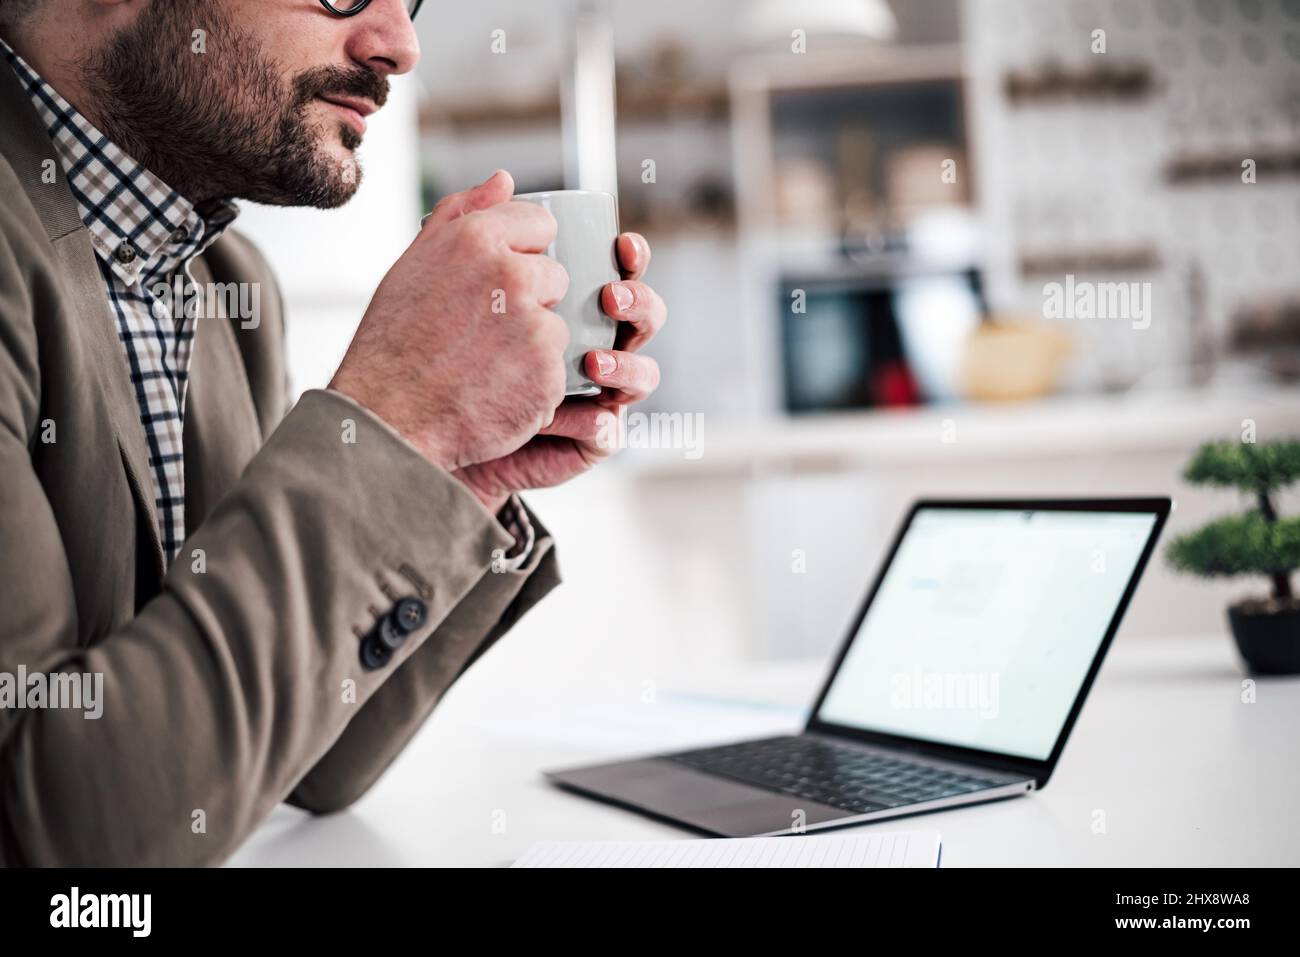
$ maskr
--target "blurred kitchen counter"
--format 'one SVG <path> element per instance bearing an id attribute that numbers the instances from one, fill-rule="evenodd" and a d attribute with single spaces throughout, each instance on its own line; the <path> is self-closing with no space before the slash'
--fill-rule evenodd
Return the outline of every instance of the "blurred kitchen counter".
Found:
<path id="1" fill-rule="evenodd" d="M 1247 504 L 1232 492 L 1189 487 L 1180 476 L 1195 447 L 1207 439 L 1240 437 L 1249 419 L 1259 440 L 1300 434 L 1300 391 L 1241 379 L 1235 384 L 1200 390 L 1148 390 L 1100 396 L 1067 396 L 1014 404 L 971 404 L 789 417 L 746 424 L 716 421 L 706 414 L 697 429 L 698 457 L 684 449 L 628 447 L 608 466 L 571 487 L 533 494 L 532 500 L 553 523 L 565 562 L 574 562 L 563 531 L 569 514 L 583 527 L 593 507 L 607 526 L 618 527 L 627 569 L 639 568 L 637 600 L 655 608 L 654 617 L 672 632 L 707 625 L 708 641 L 764 658 L 822 654 L 840 640 L 907 508 L 917 497 L 1076 497 L 1169 495 L 1175 510 L 1121 629 L 1152 637 L 1224 630 L 1226 604 L 1265 585 L 1251 578 L 1206 580 L 1177 575 L 1163 561 L 1163 544 L 1174 536 Z M 595 587 L 624 588 L 626 579 L 597 564 L 583 570 Z M 1283 509 L 1300 511 L 1300 496 L 1283 496 Z M 575 531 L 578 541 L 599 532 Z"/>
<path id="2" fill-rule="evenodd" d="M 1056 396 L 1033 401 L 997 403 L 970 403 L 787 416 L 749 424 L 704 422 L 702 454 L 693 459 L 670 449 L 632 449 L 622 464 L 645 477 L 710 476 L 759 468 L 833 469 L 1072 455 L 1084 450 L 1094 453 L 1149 452 L 1158 449 L 1189 453 L 1198 443 L 1213 438 L 1240 438 L 1246 420 L 1253 420 L 1259 439 L 1300 433 L 1300 389 L 1267 384 L 1199 389 L 1146 390 L 1104 395 Z"/>

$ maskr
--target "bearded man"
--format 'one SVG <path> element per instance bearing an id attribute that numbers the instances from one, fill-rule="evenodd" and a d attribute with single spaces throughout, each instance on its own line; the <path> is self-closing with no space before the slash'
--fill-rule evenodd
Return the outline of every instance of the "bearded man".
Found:
<path id="1" fill-rule="evenodd" d="M 603 289 L 602 306 L 621 326 L 615 348 L 588 353 L 585 368 L 602 393 L 564 401 L 565 325 L 552 308 L 566 293 L 565 270 L 545 255 L 556 221 L 541 207 L 516 200 L 506 172 L 441 201 L 379 285 L 334 378 L 288 407 L 281 302 L 266 261 L 232 227 L 239 198 L 280 206 L 339 207 L 355 194 L 367 116 L 385 105 L 391 76 L 410 72 L 419 58 L 412 0 L 0 0 L 0 675 L 38 675 L 74 690 L 85 675 L 103 680 L 93 711 L 0 695 L 0 864 L 208 864 L 226 859 L 282 800 L 320 814 L 344 808 L 366 791 L 409 741 L 453 681 L 559 580 L 552 538 L 517 493 L 573 479 L 609 454 L 608 422 L 657 387 L 658 367 L 638 351 L 663 324 L 664 304 L 640 279 L 650 257 L 644 238 L 625 233 L 615 246 L 626 278 Z M 258 316 L 216 317 L 176 307 L 175 280 L 183 283 L 257 289 Z M 506 290 L 507 315 L 492 308 L 495 290 Z"/>

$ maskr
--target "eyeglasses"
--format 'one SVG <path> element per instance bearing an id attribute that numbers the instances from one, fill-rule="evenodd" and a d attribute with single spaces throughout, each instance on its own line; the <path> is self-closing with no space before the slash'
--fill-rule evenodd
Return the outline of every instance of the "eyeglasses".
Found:
<path id="1" fill-rule="evenodd" d="M 321 0 L 322 5 L 330 12 L 341 17 L 349 17 L 360 14 L 373 0 Z M 414 19 L 424 0 L 404 0 L 412 21 Z"/>

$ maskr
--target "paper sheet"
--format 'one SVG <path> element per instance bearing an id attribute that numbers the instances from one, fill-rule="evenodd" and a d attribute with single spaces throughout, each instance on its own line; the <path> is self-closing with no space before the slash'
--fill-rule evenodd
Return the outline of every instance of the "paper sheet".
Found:
<path id="1" fill-rule="evenodd" d="M 939 863 L 941 841 L 937 830 L 902 832 L 883 832 L 724 839 L 650 841 L 542 842 L 531 846 L 513 867 L 585 867 L 764 868 L 831 867 L 852 868 L 914 867 L 935 868 Z"/>

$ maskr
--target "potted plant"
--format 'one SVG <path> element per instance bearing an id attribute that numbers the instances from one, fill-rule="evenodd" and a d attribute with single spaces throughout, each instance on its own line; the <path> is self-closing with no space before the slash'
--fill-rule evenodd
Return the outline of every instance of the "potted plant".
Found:
<path id="1" fill-rule="evenodd" d="M 1175 569 L 1204 576 L 1260 575 L 1272 581 L 1269 597 L 1248 598 L 1228 607 L 1228 618 L 1237 645 L 1252 674 L 1300 674 L 1300 601 L 1293 592 L 1290 576 L 1300 565 L 1300 517 L 1280 517 L 1276 505 L 1276 494 L 1300 479 L 1300 441 L 1287 440 L 1265 443 L 1212 442 L 1202 446 L 1185 469 L 1184 478 L 1193 484 L 1237 488 L 1251 497 L 1255 506 L 1245 513 L 1223 517 L 1194 532 L 1176 538 L 1168 547 L 1167 558 Z"/>

